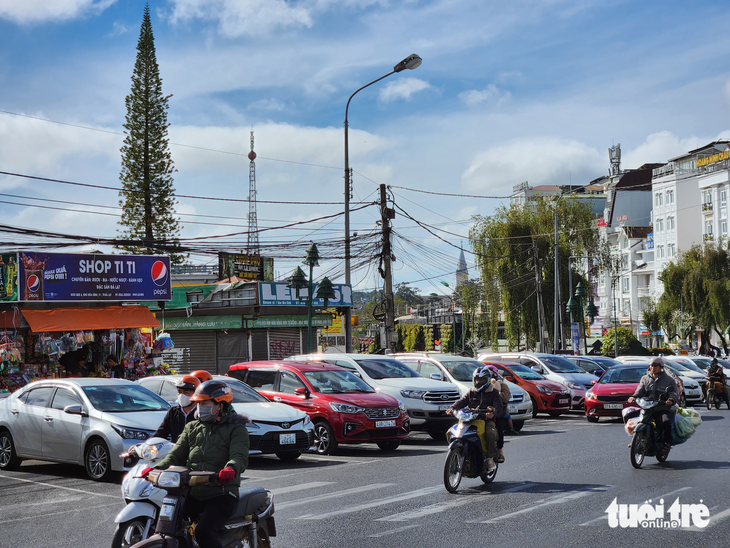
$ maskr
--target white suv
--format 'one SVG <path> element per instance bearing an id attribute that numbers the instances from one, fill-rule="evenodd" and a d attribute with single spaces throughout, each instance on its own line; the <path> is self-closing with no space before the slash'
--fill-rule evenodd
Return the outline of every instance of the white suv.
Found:
<path id="1" fill-rule="evenodd" d="M 447 429 L 455 422 L 454 418 L 446 414 L 446 410 L 460 397 L 460 392 L 456 387 L 436 380 L 424 378 L 411 368 L 390 356 L 367 354 L 345 354 L 327 353 L 294 356 L 286 359 L 295 361 L 324 362 L 339 366 L 349 370 L 361 378 L 368 384 L 380 391 L 402 401 L 407 410 L 410 420 L 410 429 L 428 432 L 435 439 L 442 440 Z"/>
<path id="2" fill-rule="evenodd" d="M 463 396 L 473 387 L 472 374 L 477 367 L 481 367 L 485 364 L 472 358 L 431 352 L 407 353 L 394 354 L 393 357 L 417 371 L 424 377 L 447 382 L 455 384 Z M 510 389 L 511 397 L 508 404 L 508 411 L 512 418 L 515 430 L 521 430 L 524 425 L 524 421 L 533 418 L 532 401 L 527 393 L 521 388 L 515 384 L 505 380 L 505 382 Z"/>

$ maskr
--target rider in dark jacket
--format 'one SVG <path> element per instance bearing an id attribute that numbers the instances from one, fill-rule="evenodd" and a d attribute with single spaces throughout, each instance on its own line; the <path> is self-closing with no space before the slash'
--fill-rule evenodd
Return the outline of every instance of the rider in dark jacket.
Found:
<path id="1" fill-rule="evenodd" d="M 726 376 L 722 367 L 719 363 L 716 358 L 713 358 L 710 365 L 707 369 L 709 383 L 713 383 L 717 382 L 721 383 L 723 387 L 722 395 L 730 410 L 730 399 L 728 396 L 728 387 L 726 383 Z"/>
<path id="2" fill-rule="evenodd" d="M 647 396 L 651 400 L 658 401 L 663 394 L 667 395 L 666 405 L 654 408 L 653 413 L 662 432 L 665 445 L 669 446 L 671 442 L 671 422 L 669 409 L 678 399 L 677 387 L 675 380 L 664 371 L 664 365 L 661 357 L 653 357 L 650 362 L 650 367 L 648 372 L 641 379 L 639 385 L 632 396 L 628 400 L 629 404 L 633 402 L 635 398 Z"/>
<path id="3" fill-rule="evenodd" d="M 475 369 L 472 376 L 474 387 L 452 405 L 446 412 L 450 414 L 455 411 L 466 407 L 480 411 L 481 419 L 474 422 L 477 427 L 477 431 L 482 442 L 482 449 L 485 455 L 485 463 L 488 471 L 494 470 L 496 466 L 494 460 L 498 455 L 497 445 L 498 435 L 495 423 L 496 418 L 501 416 L 503 411 L 503 404 L 499 393 L 491 382 L 491 372 L 486 366 Z"/>
<path id="4" fill-rule="evenodd" d="M 152 437 L 169 438 L 172 443 L 176 443 L 178 438 L 182 433 L 187 423 L 191 422 L 194 418 L 194 412 L 196 405 L 191 399 L 197 386 L 201 384 L 200 380 L 194 376 L 186 375 L 176 384 L 178 394 L 177 405 L 171 407 L 166 414 L 157 430 L 153 433 Z"/>

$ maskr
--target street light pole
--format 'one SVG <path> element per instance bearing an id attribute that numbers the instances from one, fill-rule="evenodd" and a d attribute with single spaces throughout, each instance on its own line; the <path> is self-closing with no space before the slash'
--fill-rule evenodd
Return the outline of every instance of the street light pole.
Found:
<path id="1" fill-rule="evenodd" d="M 345 245 L 345 284 L 351 284 L 350 249 L 350 224 L 349 220 L 350 208 L 349 204 L 350 200 L 350 178 L 349 153 L 348 120 L 349 104 L 352 99 L 358 92 L 383 79 L 395 73 L 400 72 L 406 69 L 414 69 L 421 65 L 422 60 L 417 54 L 412 54 L 394 66 L 393 71 L 357 89 L 349 98 L 346 105 L 346 109 L 344 125 L 344 154 L 345 164 L 344 168 L 345 188 L 344 215 Z M 352 340 L 351 308 L 347 307 L 345 314 L 346 353 L 352 352 Z"/>

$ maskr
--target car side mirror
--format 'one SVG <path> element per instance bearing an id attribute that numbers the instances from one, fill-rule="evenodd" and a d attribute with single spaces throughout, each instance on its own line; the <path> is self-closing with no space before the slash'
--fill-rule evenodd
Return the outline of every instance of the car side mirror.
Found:
<path id="1" fill-rule="evenodd" d="M 537 365 L 533 365 L 532 367 L 531 365 L 531 369 L 536 372 L 541 373 L 542 373 L 542 371 L 541 367 Z"/>
<path id="2" fill-rule="evenodd" d="M 513 384 L 516 380 L 514 376 L 512 375 L 505 375 L 504 379 L 510 382 L 513 382 Z"/>
<path id="3" fill-rule="evenodd" d="M 595 370 L 594 370 L 593 374 L 600 377 L 603 373 L 603 370 L 601 369 L 597 369 Z"/>
<path id="4" fill-rule="evenodd" d="M 593 379 L 595 380 L 591 380 L 591 384 L 594 385 L 598 383 L 598 379 Z"/>
<path id="5" fill-rule="evenodd" d="M 83 409 L 82 405 L 78 404 L 73 404 L 64 407 L 64 412 L 68 414 L 85 416 L 87 415 L 83 410 Z"/>
<path id="6" fill-rule="evenodd" d="M 431 375 L 430 373 L 430 378 L 434 380 L 441 381 L 443 380 L 442 375 L 439 373 L 432 373 Z"/>
<path id="7" fill-rule="evenodd" d="M 305 398 L 309 398 L 310 394 L 310 391 L 305 387 L 297 387 L 299 388 L 295 388 L 294 393 L 298 395 L 304 395 Z"/>

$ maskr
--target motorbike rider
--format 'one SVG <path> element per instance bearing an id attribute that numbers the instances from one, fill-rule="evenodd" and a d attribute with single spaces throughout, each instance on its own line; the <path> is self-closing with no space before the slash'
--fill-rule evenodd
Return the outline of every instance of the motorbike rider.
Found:
<path id="1" fill-rule="evenodd" d="M 190 401 L 197 403 L 194 420 L 186 425 L 175 446 L 154 468 L 165 469 L 171 466 L 186 466 L 192 470 L 218 472 L 218 485 L 197 485 L 193 487 L 186 503 L 185 511 L 188 516 L 200 516 L 195 529 L 195 538 L 200 548 L 222 548 L 217 536 L 218 532 L 237 509 L 241 474 L 248 465 L 250 443 L 246 424 L 249 418 L 235 412 L 232 406 L 232 392 L 230 387 L 222 381 L 212 380 L 198 385 Z M 149 473 L 150 467 L 142 472 L 143 477 Z"/>
<path id="2" fill-rule="evenodd" d="M 201 383 L 208 381 L 213 380 L 213 379 L 212 375 L 208 372 L 204 370 L 196 370 L 189 374 L 192 376 L 198 378 Z"/>
<path id="3" fill-rule="evenodd" d="M 492 377 L 491 382 L 499 394 L 503 405 L 503 416 L 497 417 L 496 424 L 498 435 L 497 447 L 498 451 L 497 463 L 502 463 L 505 461 L 504 450 L 504 432 L 508 427 L 510 435 L 514 435 L 519 433 L 513 427 L 511 416 L 508 412 L 507 407 L 509 401 L 511 397 L 510 389 L 500 376 L 497 367 L 488 363 L 486 366 L 490 371 Z"/>
<path id="4" fill-rule="evenodd" d="M 476 368 L 472 374 L 473 382 L 473 387 L 447 410 L 448 415 L 455 411 L 466 407 L 477 410 L 481 417 L 474 422 L 482 444 L 482 448 L 485 458 L 485 466 L 488 471 L 493 471 L 496 467 L 495 459 L 498 455 L 497 446 L 498 435 L 495 423 L 496 418 L 502 415 L 503 409 L 502 401 L 499 393 L 491 382 L 491 371 L 486 366 Z"/>
<path id="5" fill-rule="evenodd" d="M 726 376 L 721 365 L 719 364 L 717 359 L 713 358 L 710 365 L 707 369 L 707 371 L 709 382 L 713 387 L 715 382 L 721 383 L 723 387 L 723 391 L 722 395 L 730 410 L 730 399 L 728 396 L 728 387 L 726 383 Z"/>
<path id="6" fill-rule="evenodd" d="M 194 411 L 197 404 L 190 399 L 193 397 L 195 390 L 201 383 L 199 379 L 191 375 L 186 375 L 176 383 L 178 396 L 177 401 L 178 405 L 172 406 L 167 412 L 160 425 L 151 437 L 169 438 L 172 443 L 176 443 L 185 428 L 186 424 L 194 420 Z"/>
<path id="7" fill-rule="evenodd" d="M 678 400 L 677 388 L 675 380 L 664 371 L 664 365 L 661 357 L 653 357 L 650 361 L 649 371 L 641 379 L 639 385 L 632 396 L 627 399 L 630 404 L 638 397 L 646 396 L 655 401 L 659 401 L 661 395 L 665 393 L 668 395 L 664 405 L 659 406 L 653 409 L 652 414 L 657 423 L 659 430 L 662 434 L 663 440 L 667 450 L 671 443 L 671 427 L 670 408 Z"/>

